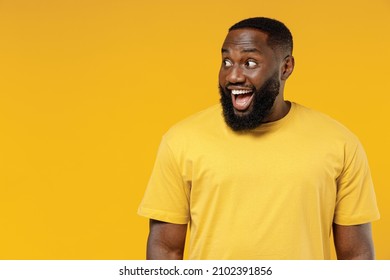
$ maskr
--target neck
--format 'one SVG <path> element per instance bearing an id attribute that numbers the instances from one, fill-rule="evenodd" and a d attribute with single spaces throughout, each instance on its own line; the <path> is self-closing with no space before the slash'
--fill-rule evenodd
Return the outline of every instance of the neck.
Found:
<path id="1" fill-rule="evenodd" d="M 291 103 L 290 102 L 283 99 L 283 96 L 279 101 L 280 94 L 275 101 L 274 105 L 270 114 L 265 120 L 264 122 L 273 122 L 281 119 L 287 115 L 291 107 Z"/>

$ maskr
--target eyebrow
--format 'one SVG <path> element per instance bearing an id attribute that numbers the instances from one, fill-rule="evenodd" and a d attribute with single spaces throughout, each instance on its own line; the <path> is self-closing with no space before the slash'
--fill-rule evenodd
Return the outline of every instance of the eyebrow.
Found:
<path id="1" fill-rule="evenodd" d="M 262 53 L 259 49 L 255 48 L 247 48 L 245 49 L 244 49 L 240 52 L 245 53 L 255 53 L 262 54 Z M 224 48 L 222 48 L 221 51 L 223 53 L 229 53 L 229 50 Z"/>

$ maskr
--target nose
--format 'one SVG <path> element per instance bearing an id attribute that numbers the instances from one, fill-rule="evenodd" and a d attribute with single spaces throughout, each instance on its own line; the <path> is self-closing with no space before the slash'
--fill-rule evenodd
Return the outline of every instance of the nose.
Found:
<path id="1" fill-rule="evenodd" d="M 233 84 L 238 83 L 242 83 L 245 81 L 245 77 L 243 72 L 243 68 L 242 70 L 239 65 L 235 65 L 230 68 L 230 70 L 227 75 L 226 79 L 228 82 Z"/>

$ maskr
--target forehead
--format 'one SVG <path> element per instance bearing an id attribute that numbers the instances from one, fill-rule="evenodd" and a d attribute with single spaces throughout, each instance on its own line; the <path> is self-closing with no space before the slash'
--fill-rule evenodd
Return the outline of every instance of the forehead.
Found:
<path id="1" fill-rule="evenodd" d="M 245 48 L 253 49 L 253 48 L 257 49 L 261 52 L 268 52 L 272 49 L 268 46 L 267 41 L 268 36 L 267 34 L 256 29 L 245 28 L 243 29 L 239 29 L 230 31 L 226 37 L 222 47 L 222 51 L 228 51 L 231 49 L 247 49 Z"/>

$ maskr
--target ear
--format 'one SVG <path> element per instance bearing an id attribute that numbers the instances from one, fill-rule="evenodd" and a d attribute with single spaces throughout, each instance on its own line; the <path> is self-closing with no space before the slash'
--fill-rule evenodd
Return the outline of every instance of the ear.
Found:
<path id="1" fill-rule="evenodd" d="M 289 55 L 285 57 L 282 63 L 281 74 L 281 80 L 287 80 L 287 79 L 291 74 L 293 72 L 295 63 L 294 58 L 292 55 Z"/>

